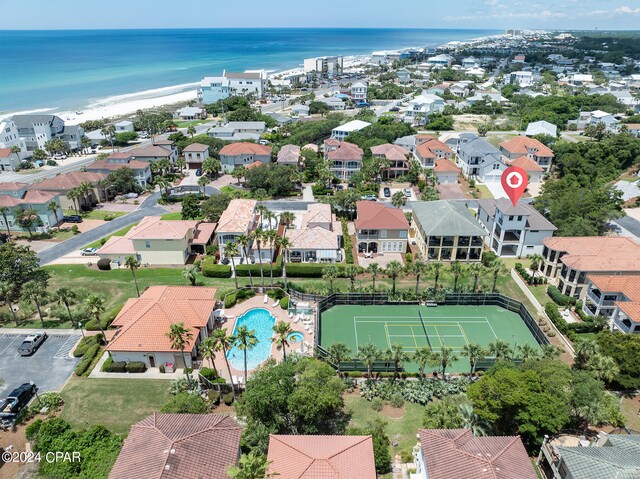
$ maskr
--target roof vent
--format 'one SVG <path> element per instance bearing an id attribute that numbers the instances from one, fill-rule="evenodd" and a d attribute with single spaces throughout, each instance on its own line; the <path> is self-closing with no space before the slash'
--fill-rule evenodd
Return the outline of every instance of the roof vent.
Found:
<path id="1" fill-rule="evenodd" d="M 176 452 L 175 448 L 171 448 L 173 449 L 170 449 L 170 452 L 171 454 L 175 454 Z"/>
<path id="2" fill-rule="evenodd" d="M 165 470 L 169 470 L 170 469 L 170 465 L 168 464 L 165 465 Z"/>

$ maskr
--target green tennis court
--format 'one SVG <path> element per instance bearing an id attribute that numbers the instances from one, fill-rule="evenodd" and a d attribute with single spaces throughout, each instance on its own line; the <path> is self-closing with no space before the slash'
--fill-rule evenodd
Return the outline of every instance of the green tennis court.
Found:
<path id="1" fill-rule="evenodd" d="M 333 307 L 322 313 L 319 343 L 325 348 L 334 343 L 340 342 L 346 344 L 355 354 L 363 344 L 375 344 L 379 349 L 386 350 L 394 344 L 400 344 L 409 355 L 419 348 L 429 346 L 436 351 L 443 347 L 452 348 L 455 354 L 461 357 L 451 368 L 452 372 L 468 372 L 468 360 L 460 356 L 464 346 L 470 343 L 476 343 L 486 348 L 489 344 L 497 339 L 505 341 L 513 348 L 524 344 L 539 347 L 537 342 L 519 315 L 498 306 L 443 306 L 431 307 L 412 305 L 408 306 L 382 305 L 370 306 L 342 305 Z M 409 363 L 404 366 L 407 371 L 416 371 L 417 367 L 413 364 Z"/>

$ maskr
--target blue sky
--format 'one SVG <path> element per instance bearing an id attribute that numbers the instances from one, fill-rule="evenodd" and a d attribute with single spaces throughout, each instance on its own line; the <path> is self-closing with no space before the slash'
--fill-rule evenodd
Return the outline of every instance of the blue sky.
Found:
<path id="1" fill-rule="evenodd" d="M 346 0 L 323 0 L 316 2 L 305 0 L 246 0 L 239 2 L 220 0 L 191 0 L 184 2 L 161 0 L 0 0 L 0 18 L 4 19 L 2 28 L 23 29 L 157 28 L 276 27 L 366 27 L 411 28 L 474 28 L 497 29 L 510 28 L 563 29 L 640 29 L 640 0 L 634 0 Z"/>

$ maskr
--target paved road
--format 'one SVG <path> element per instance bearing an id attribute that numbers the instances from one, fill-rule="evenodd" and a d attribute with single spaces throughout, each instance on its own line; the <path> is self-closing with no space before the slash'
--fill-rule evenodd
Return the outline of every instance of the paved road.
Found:
<path id="1" fill-rule="evenodd" d="M 624 217 L 614 220 L 614 223 L 616 223 L 630 232 L 639 239 L 640 237 L 640 222 L 637 220 L 629 216 L 624 216 Z"/>

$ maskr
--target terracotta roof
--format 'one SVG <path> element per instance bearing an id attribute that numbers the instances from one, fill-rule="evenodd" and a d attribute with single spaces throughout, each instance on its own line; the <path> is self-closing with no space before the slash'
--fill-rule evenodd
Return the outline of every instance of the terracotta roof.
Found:
<path id="1" fill-rule="evenodd" d="M 114 159 L 126 159 L 134 157 L 134 155 L 132 151 L 122 151 L 124 152 L 119 152 L 111 153 L 111 154 L 107 156 L 107 158 Z"/>
<path id="2" fill-rule="evenodd" d="M 402 161 L 406 160 L 409 153 L 406 149 L 398 145 L 392 144 L 387 144 L 382 145 L 374 146 L 370 148 L 373 155 L 380 155 L 384 156 L 387 160 Z"/>
<path id="3" fill-rule="evenodd" d="M 286 234 L 291 244 L 291 249 L 325 249 L 336 250 L 339 248 L 338 233 L 334 231 L 328 230 L 317 225 L 316 227 L 287 230 Z"/>
<path id="4" fill-rule="evenodd" d="M 397 208 L 390 208 L 380 203 L 368 201 L 356 201 L 357 214 L 357 218 L 354 222 L 356 229 L 374 229 L 405 230 L 409 230 L 409 225 L 405 216 L 402 210 Z"/>
<path id="5" fill-rule="evenodd" d="M 217 223 L 200 223 L 196 228 L 192 244 L 206 244 L 211 238 L 217 226 Z"/>
<path id="6" fill-rule="evenodd" d="M 307 212 L 303 215 L 302 220 L 302 226 L 306 225 L 310 223 L 332 223 L 333 217 L 331 210 L 331 205 L 324 203 L 312 203 L 307 206 Z"/>
<path id="7" fill-rule="evenodd" d="M 324 140 L 324 143 L 325 147 L 328 146 L 338 146 L 342 143 L 338 140 L 329 138 L 329 139 Z"/>
<path id="8" fill-rule="evenodd" d="M 640 301 L 640 275 L 599 275 L 595 274 L 588 277 L 597 288 L 604 293 L 622 293 L 632 301 Z"/>
<path id="9" fill-rule="evenodd" d="M 318 152 L 318 145 L 311 143 L 305 145 L 300 149 L 308 149 L 313 151 Z"/>
<path id="10" fill-rule="evenodd" d="M 95 172 L 90 172 L 72 171 L 66 173 L 60 174 L 52 178 L 45 179 L 40 182 L 32 184 L 27 188 L 30 190 L 41 190 L 64 191 L 70 190 L 78 186 L 85 181 L 93 184 L 102 179 L 106 178 L 106 174 Z"/>
<path id="11" fill-rule="evenodd" d="M 109 476 L 110 479 L 192 479 L 197 478 L 226 479 L 229 466 L 236 464 L 239 456 L 239 445 L 242 429 L 230 416 L 219 414 L 165 414 L 155 413 L 132 426 Z"/>
<path id="12" fill-rule="evenodd" d="M 257 202 L 256 200 L 244 199 L 232 199 L 228 206 L 219 219 L 217 231 L 220 232 L 243 233 L 247 232 L 249 225 L 254 219 Z"/>
<path id="13" fill-rule="evenodd" d="M 434 170 L 434 172 L 439 173 L 461 173 L 461 168 L 457 166 L 454 162 L 445 158 L 436 159 Z"/>
<path id="14" fill-rule="evenodd" d="M 268 472 L 277 473 L 277 479 L 376 479 L 376 474 L 372 440 L 371 436 L 322 436 L 270 435 L 268 455 L 267 459 L 271 462 Z"/>
<path id="15" fill-rule="evenodd" d="M 356 145 L 345 141 L 342 141 L 336 149 L 331 151 L 326 154 L 327 159 L 332 160 L 347 161 L 352 160 L 356 160 L 361 161 L 363 154 L 363 150 Z"/>
<path id="16" fill-rule="evenodd" d="M 527 172 L 532 171 L 540 172 L 545 170 L 541 166 L 536 163 L 533 159 L 527 156 L 521 156 L 511 161 L 507 160 L 507 163 L 511 166 L 516 166 L 521 168 Z"/>
<path id="17" fill-rule="evenodd" d="M 192 337 L 185 346 L 184 351 L 191 351 L 195 345 L 200 329 L 206 326 L 216 304 L 215 296 L 216 288 L 207 287 L 173 286 L 151 286 L 138 298 L 128 299 L 111 326 L 120 327 L 112 341 L 106 346 L 106 350 L 113 351 L 166 352 L 175 352 L 166 334 L 173 323 L 183 322 L 185 327 L 193 333 Z"/>
<path id="18" fill-rule="evenodd" d="M 155 157 L 169 157 L 172 152 L 160 146 L 154 145 L 143 148 L 137 148 L 132 151 L 136 158 Z"/>
<path id="19" fill-rule="evenodd" d="M 474 437 L 471 429 L 451 429 L 447 430 L 419 430 L 420 441 L 427 474 L 430 479 L 537 479 L 537 475 L 519 436 L 481 437 Z"/>
<path id="20" fill-rule="evenodd" d="M 513 154 L 520 153 L 518 154 L 527 155 L 531 149 L 536 150 L 536 156 L 553 157 L 554 155 L 553 151 L 538 140 L 534 138 L 530 138 L 525 136 L 517 136 L 498 145 Z"/>
<path id="21" fill-rule="evenodd" d="M 148 216 L 143 218 L 140 222 L 128 231 L 125 236 L 133 240 L 148 239 L 153 239 L 176 240 L 184 238 L 190 229 L 195 229 L 198 222 L 195 220 L 162 220 L 160 216 Z"/>
<path id="22" fill-rule="evenodd" d="M 0 158 L 5 158 L 11 156 L 12 152 L 11 148 L 0 148 Z"/>
<path id="23" fill-rule="evenodd" d="M 444 153 L 453 155 L 453 152 L 449 146 L 439 140 L 426 135 L 422 138 L 427 138 L 425 141 L 417 145 L 416 152 L 420 158 L 434 158 L 438 157 L 435 151 L 440 151 Z M 420 139 L 420 134 L 415 137 Z"/>
<path id="24" fill-rule="evenodd" d="M 220 150 L 219 154 L 228 156 L 249 155 L 257 155 L 266 156 L 271 155 L 271 147 L 266 146 L 254 143 L 244 142 L 239 142 L 226 145 Z"/>
<path id="25" fill-rule="evenodd" d="M 156 145 L 173 145 L 174 143 L 174 141 L 166 139 L 156 139 L 152 142 Z"/>
<path id="26" fill-rule="evenodd" d="M 640 246 L 631 239 L 623 237 L 552 237 L 543 239 L 544 245 L 551 249 L 567 253 L 561 259 L 562 263 L 573 269 L 585 272 L 604 272 L 615 271 L 640 272 Z"/>
<path id="27" fill-rule="evenodd" d="M 0 191 L 15 191 L 23 189 L 29 186 L 28 183 L 18 182 L 0 182 Z"/>
<path id="28" fill-rule="evenodd" d="M 260 161 L 257 160 L 247 165 L 245 165 L 245 169 L 250 170 L 259 166 L 265 165 L 264 164 L 264 163 Z"/>
<path id="29" fill-rule="evenodd" d="M 279 152 L 277 158 L 278 163 L 289 164 L 293 164 L 297 165 L 301 159 L 300 154 L 301 148 L 296 145 L 284 145 Z"/>
<path id="30" fill-rule="evenodd" d="M 183 152 L 202 152 L 206 151 L 209 147 L 210 146 L 198 143 L 193 143 L 186 146 L 183 150 Z"/>
<path id="31" fill-rule="evenodd" d="M 100 257 L 100 255 L 134 255 L 136 252 L 132 242 L 130 238 L 123 236 L 111 236 L 105 243 L 105 244 L 98 249 L 97 253 Z"/>
<path id="32" fill-rule="evenodd" d="M 619 307 L 621 311 L 625 313 L 630 320 L 636 322 L 640 322 L 640 302 L 616 302 L 615 304 Z"/>
<path id="33" fill-rule="evenodd" d="M 86 170 L 117 170 L 123 168 L 129 168 L 135 170 L 142 170 L 149 167 L 149 163 L 145 161 L 135 160 L 131 160 L 126 163 L 111 163 L 107 160 L 98 160 L 86 166 Z"/>

